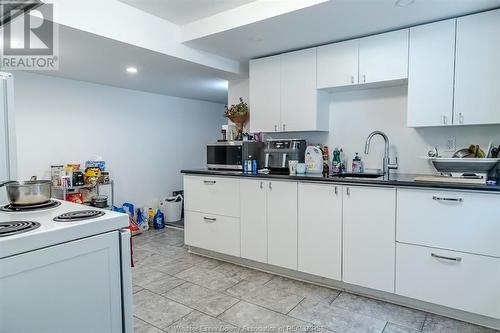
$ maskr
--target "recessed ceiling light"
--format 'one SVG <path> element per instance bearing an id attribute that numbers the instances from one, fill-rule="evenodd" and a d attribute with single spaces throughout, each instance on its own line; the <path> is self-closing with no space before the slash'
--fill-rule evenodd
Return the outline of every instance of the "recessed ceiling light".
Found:
<path id="1" fill-rule="evenodd" d="M 414 0 L 396 0 L 395 5 L 401 7 L 409 6 L 410 5 L 414 3 L 416 1 Z"/>
<path id="2" fill-rule="evenodd" d="M 138 71 L 139 70 L 135 67 L 130 66 L 126 68 L 126 71 L 129 73 L 137 73 Z"/>

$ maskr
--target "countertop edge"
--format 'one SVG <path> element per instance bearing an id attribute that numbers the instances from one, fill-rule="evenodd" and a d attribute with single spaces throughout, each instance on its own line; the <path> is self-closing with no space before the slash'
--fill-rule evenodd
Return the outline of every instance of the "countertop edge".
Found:
<path id="1" fill-rule="evenodd" d="M 331 177 L 327 178 L 319 175 L 300 175 L 272 174 L 259 174 L 255 175 L 251 174 L 246 175 L 240 172 L 233 171 L 213 170 L 202 169 L 196 170 L 185 169 L 180 171 L 182 174 L 191 175 L 205 175 L 227 177 L 250 179 L 270 179 L 295 181 L 341 184 L 365 185 L 374 186 L 405 187 L 441 189 L 462 190 L 484 192 L 500 192 L 500 186 L 494 185 L 485 185 L 436 182 L 415 181 L 414 179 L 419 174 L 393 174 L 390 179 L 350 178 Z"/>

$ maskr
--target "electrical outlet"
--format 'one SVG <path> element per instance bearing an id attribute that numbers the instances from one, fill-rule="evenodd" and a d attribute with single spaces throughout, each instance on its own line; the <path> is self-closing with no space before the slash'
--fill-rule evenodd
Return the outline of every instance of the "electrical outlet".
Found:
<path id="1" fill-rule="evenodd" d="M 456 149 L 456 137 L 448 137 L 446 141 L 446 149 L 450 151 L 455 151 Z"/>

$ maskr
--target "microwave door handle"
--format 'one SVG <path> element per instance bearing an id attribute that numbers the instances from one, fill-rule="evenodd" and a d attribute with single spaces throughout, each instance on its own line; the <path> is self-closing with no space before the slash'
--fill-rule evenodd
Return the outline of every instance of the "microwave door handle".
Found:
<path id="1" fill-rule="evenodd" d="M 269 166 L 269 160 L 270 156 L 269 153 L 266 153 L 265 156 L 265 168 L 268 168 Z"/>
<path id="2" fill-rule="evenodd" d="M 287 153 L 283 153 L 282 162 L 282 168 L 285 168 L 286 167 L 286 163 Z"/>

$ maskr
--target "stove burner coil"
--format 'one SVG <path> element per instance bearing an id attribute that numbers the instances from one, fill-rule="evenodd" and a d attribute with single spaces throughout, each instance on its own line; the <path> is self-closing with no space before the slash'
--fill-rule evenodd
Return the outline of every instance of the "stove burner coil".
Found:
<path id="1" fill-rule="evenodd" d="M 0 211 L 11 212 L 26 212 L 39 211 L 54 208 L 59 206 L 62 204 L 58 201 L 54 200 L 47 201 L 49 202 L 39 204 L 29 205 L 18 205 L 10 204 L 0 207 Z"/>
<path id="2" fill-rule="evenodd" d="M 0 222 L 0 237 L 4 237 L 18 234 L 36 229 L 40 227 L 40 223 L 29 221 L 10 221 L 8 222 Z"/>
<path id="3" fill-rule="evenodd" d="M 85 220 L 99 217 L 105 215 L 105 212 L 97 210 L 82 210 L 80 211 L 74 211 L 65 213 L 58 216 L 54 218 L 54 221 L 59 222 L 72 222 Z"/>

